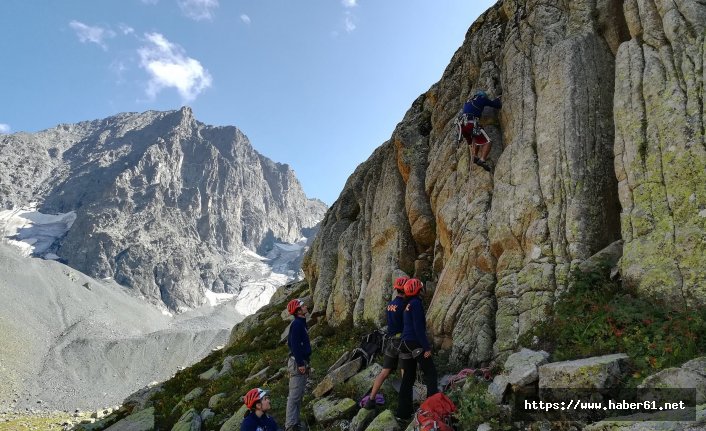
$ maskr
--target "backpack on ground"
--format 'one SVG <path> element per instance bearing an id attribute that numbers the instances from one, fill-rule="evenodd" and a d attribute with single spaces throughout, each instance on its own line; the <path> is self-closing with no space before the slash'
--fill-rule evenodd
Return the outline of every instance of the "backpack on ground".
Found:
<path id="1" fill-rule="evenodd" d="M 440 392 L 431 396 L 424 401 L 416 412 L 414 416 L 415 431 L 454 431 L 454 420 L 453 415 L 457 410 L 455 404 L 444 394 Z"/>
<path id="2" fill-rule="evenodd" d="M 354 360 L 359 357 L 362 358 L 361 370 L 365 368 L 373 362 L 376 356 L 382 353 L 384 345 L 385 333 L 379 330 L 376 330 L 362 337 L 360 347 L 354 349 L 351 355 L 350 361 Z"/>

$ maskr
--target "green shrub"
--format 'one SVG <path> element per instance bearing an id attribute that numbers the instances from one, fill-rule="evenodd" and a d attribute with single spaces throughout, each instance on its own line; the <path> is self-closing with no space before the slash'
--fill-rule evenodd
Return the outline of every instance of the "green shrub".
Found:
<path id="1" fill-rule="evenodd" d="M 635 292 L 625 288 L 618 282 L 608 280 L 600 271 L 593 273 L 575 272 L 572 276 L 571 290 L 563 295 L 555 306 L 552 318 L 521 338 L 520 344 L 533 347 L 530 340 L 536 336 L 540 340 L 539 347 L 552 351 L 554 360 L 565 360 L 621 352 L 630 356 L 633 368 L 631 378 L 625 383 L 631 387 L 647 375 L 666 367 L 677 366 L 690 359 L 706 353 L 706 338 L 699 334 L 706 334 L 706 309 L 696 309 L 680 308 L 661 299 L 639 297 Z"/>
<path id="2" fill-rule="evenodd" d="M 490 397 L 487 391 L 487 385 L 477 380 L 471 376 L 466 381 L 464 385 L 450 391 L 448 395 L 456 405 L 457 409 L 456 417 L 460 425 L 460 430 L 467 431 L 476 430 L 479 425 L 486 422 L 490 423 L 493 430 L 499 430 L 510 429 L 509 425 L 503 417 L 499 408 Z"/>

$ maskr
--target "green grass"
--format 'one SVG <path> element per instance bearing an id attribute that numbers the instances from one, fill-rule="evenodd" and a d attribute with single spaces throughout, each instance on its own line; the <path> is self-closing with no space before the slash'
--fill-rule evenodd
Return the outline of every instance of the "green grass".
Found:
<path id="1" fill-rule="evenodd" d="M 261 320 L 266 321 L 271 317 L 276 316 L 267 326 L 261 325 L 251 330 L 235 345 L 210 355 L 198 363 L 176 374 L 175 377 L 165 383 L 164 390 L 155 397 L 156 417 L 157 423 L 160 428 L 170 429 L 183 413 L 193 407 L 200 411 L 207 407 L 209 399 L 215 394 L 226 393 L 227 395 L 215 411 L 217 415 L 213 422 L 217 423 L 230 417 L 242 404 L 241 396 L 258 383 L 245 383 L 245 379 L 254 371 L 270 366 L 269 376 L 275 374 L 281 367 L 285 366 L 288 350 L 285 344 L 279 342 L 281 334 L 289 323 L 279 318 L 280 310 L 273 307 L 265 307 L 261 312 L 266 316 Z M 268 388 L 271 392 L 273 414 L 277 417 L 283 417 L 286 405 L 287 381 L 285 376 L 280 379 L 269 383 L 259 383 L 260 387 Z M 244 355 L 244 359 L 233 367 L 233 371 L 222 378 L 212 381 L 204 381 L 199 379 L 198 375 L 214 366 L 219 369 L 225 356 L 236 356 Z M 174 409 L 187 393 L 197 387 L 202 387 L 205 391 L 201 396 Z"/>
<path id="2" fill-rule="evenodd" d="M 170 429 L 183 413 L 191 408 L 195 408 L 199 412 L 207 407 L 209 399 L 215 394 L 226 393 L 227 395 L 214 411 L 217 415 L 204 429 L 220 429 L 220 424 L 232 416 L 242 405 L 241 397 L 258 383 L 245 383 L 245 379 L 254 371 L 270 366 L 268 376 L 272 376 L 281 368 L 286 366 L 288 351 L 285 343 L 280 343 L 280 335 L 291 322 L 280 319 L 283 304 L 279 306 L 267 306 L 259 311 L 261 324 L 252 329 L 239 341 L 226 349 L 213 353 L 198 363 L 178 373 L 163 385 L 163 391 L 157 394 L 153 399 L 155 405 L 157 426 L 161 429 Z M 315 326 L 311 323 L 310 337 L 312 341 L 322 336 L 320 343 L 314 349 L 311 365 L 313 369 L 312 378 L 316 384 L 327 374 L 327 370 L 345 351 L 349 351 L 358 346 L 362 336 L 372 330 L 372 325 L 367 324 L 357 328 L 332 328 L 319 317 L 320 323 Z M 272 402 L 272 414 L 282 427 L 284 422 L 288 389 L 288 376 L 285 372 L 280 378 L 266 383 L 259 383 L 259 386 L 269 390 Z M 228 375 L 213 381 L 203 381 L 197 376 L 213 367 L 220 369 L 223 359 L 229 356 L 242 356 L 242 359 Z M 306 394 L 303 403 L 302 418 L 313 424 L 313 414 L 308 404 L 313 398 L 311 394 Z M 197 387 L 204 388 L 204 393 L 190 402 L 179 404 L 187 393 Z M 345 387 L 336 388 L 336 395 L 344 395 Z M 305 292 L 297 291 L 292 297 L 302 296 Z M 312 424 L 311 431 L 324 430 Z"/>
<path id="3" fill-rule="evenodd" d="M 706 338 L 702 334 L 706 333 L 706 309 L 679 308 L 664 300 L 640 297 L 633 291 L 624 287 L 618 282 L 607 280 L 600 271 L 593 273 L 572 273 L 572 290 L 561 297 L 554 310 L 554 317 L 521 338 L 520 345 L 535 347 L 530 340 L 535 336 L 540 339 L 539 347 L 552 352 L 554 361 L 566 360 L 618 352 L 627 354 L 631 359 L 631 374 L 624 384 L 632 387 L 646 376 L 667 367 L 677 366 L 695 357 L 706 354 Z"/>
<path id="4" fill-rule="evenodd" d="M 63 430 L 62 423 L 69 422 L 76 420 L 67 413 L 56 412 L 52 415 L 44 416 L 26 416 L 10 418 L 9 422 L 0 422 L 0 431 L 18 431 L 41 430 Z"/>

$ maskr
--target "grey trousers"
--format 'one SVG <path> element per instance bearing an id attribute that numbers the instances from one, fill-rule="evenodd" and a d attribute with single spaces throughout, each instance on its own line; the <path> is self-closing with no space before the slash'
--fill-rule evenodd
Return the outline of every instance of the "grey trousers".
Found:
<path id="1" fill-rule="evenodd" d="M 288 360 L 287 368 L 289 372 L 289 394 L 287 400 L 286 414 L 285 429 L 300 424 L 300 413 L 303 398 L 309 373 L 308 366 L 306 374 L 300 374 L 296 362 L 291 356 Z"/>

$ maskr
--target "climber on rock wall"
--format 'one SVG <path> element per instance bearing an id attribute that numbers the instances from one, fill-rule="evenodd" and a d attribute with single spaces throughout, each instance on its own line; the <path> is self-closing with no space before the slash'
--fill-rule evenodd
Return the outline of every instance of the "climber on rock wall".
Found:
<path id="1" fill-rule="evenodd" d="M 483 90 L 477 90 L 473 96 L 466 101 L 456 123 L 459 129 L 459 142 L 461 137 L 465 138 L 467 142 L 471 147 L 473 162 L 490 173 L 491 169 L 487 162 L 487 158 L 491 150 L 492 142 L 483 128 L 480 123 L 480 118 L 486 106 L 488 106 L 499 109 L 503 106 L 499 97 L 493 100 L 489 99 L 487 93 Z"/>

